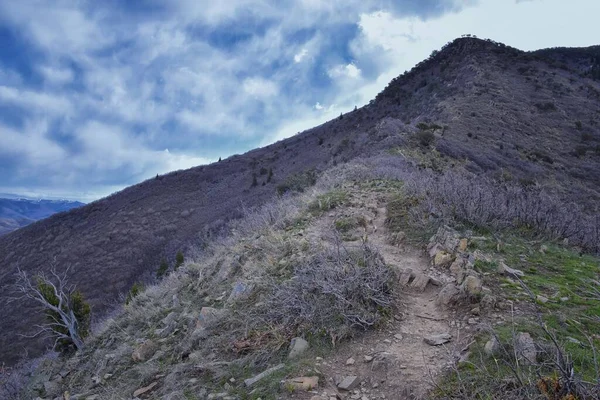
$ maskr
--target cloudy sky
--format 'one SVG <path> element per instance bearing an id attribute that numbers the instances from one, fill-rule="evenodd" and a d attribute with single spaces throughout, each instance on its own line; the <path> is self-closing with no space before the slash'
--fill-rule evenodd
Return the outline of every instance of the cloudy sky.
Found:
<path id="1" fill-rule="evenodd" d="M 526 50 L 555 46 L 586 46 L 600 43 L 597 17 L 600 13 L 600 2 L 596 0 L 285 0 L 138 0 L 71 0 L 5 0 L 0 2 L 0 193 L 67 198 L 90 201 L 160 173 L 207 163 L 287 137 L 368 102 L 394 78 L 452 39 L 466 33 L 499 41 Z"/>

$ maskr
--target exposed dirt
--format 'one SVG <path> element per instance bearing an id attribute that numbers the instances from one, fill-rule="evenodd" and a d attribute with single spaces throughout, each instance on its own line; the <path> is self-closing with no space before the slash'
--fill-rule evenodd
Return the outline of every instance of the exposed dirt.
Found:
<path id="1" fill-rule="evenodd" d="M 411 287 L 413 280 L 403 287 L 398 312 L 383 329 L 370 332 L 342 345 L 327 358 L 315 360 L 315 367 L 325 378 L 318 390 L 308 393 L 294 393 L 287 395 L 293 399 L 334 398 L 338 393 L 342 398 L 361 399 L 421 399 L 434 387 L 437 376 L 456 362 L 467 348 L 475 327 L 457 320 L 457 311 L 436 305 L 436 297 L 441 288 L 430 282 L 423 289 Z M 415 276 L 434 277 L 437 283 L 449 281 L 450 277 L 432 267 L 424 251 L 409 245 L 394 246 L 389 243 L 388 234 L 385 224 L 386 213 L 384 197 L 372 192 L 352 193 L 352 205 L 328 213 L 307 234 L 314 236 L 327 231 L 338 218 L 365 217 L 369 222 L 360 240 L 365 239 L 379 250 L 387 264 L 402 272 L 410 268 Z M 423 341 L 426 336 L 450 333 L 453 337 L 448 343 L 438 346 L 432 346 Z M 336 385 L 347 376 L 357 376 L 359 385 L 349 391 L 339 390 Z"/>

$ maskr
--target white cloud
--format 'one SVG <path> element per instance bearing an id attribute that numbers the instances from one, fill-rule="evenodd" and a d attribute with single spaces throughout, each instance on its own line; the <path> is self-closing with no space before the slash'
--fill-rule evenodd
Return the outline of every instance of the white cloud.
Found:
<path id="1" fill-rule="evenodd" d="M 44 93 L 40 93 L 28 90 L 24 90 L 6 86 L 0 86 L 0 103 L 11 104 L 26 109 L 26 111 L 33 113 L 47 112 L 55 114 L 69 114 L 72 110 L 72 106 L 69 100 L 59 95 L 55 95 Z"/>
<path id="2" fill-rule="evenodd" d="M 594 44 L 595 15 L 600 14 L 600 2 L 589 0 L 558 1 L 553 0 L 521 2 L 494 0 L 458 0 L 433 2 L 368 2 L 356 0 L 302 0 L 283 4 L 260 0 L 233 0 L 225 2 L 186 0 L 162 3 L 165 14 L 128 14 L 111 3 L 58 1 L 52 4 L 39 1 L 0 2 L 0 20 L 31 45 L 31 54 L 43 54 L 28 67 L 44 76 L 43 84 L 29 82 L 26 74 L 0 68 L 0 103 L 20 109 L 15 119 L 25 122 L 24 131 L 1 126 L 2 147 L 11 140 L 11 155 L 23 154 L 23 165 L 47 165 L 39 171 L 52 171 L 58 183 L 80 184 L 90 175 L 98 178 L 88 184 L 114 188 L 105 181 L 122 177 L 123 184 L 174 168 L 181 168 L 208 161 L 194 154 L 210 154 L 204 143 L 240 137 L 239 146 L 270 143 L 326 121 L 370 101 L 391 80 L 452 39 L 466 32 L 491 38 L 525 50 L 553 46 L 577 46 Z M 78 146 L 71 148 L 48 133 L 48 126 L 72 141 Z M 474 5 L 461 11 L 428 18 L 436 10 L 458 9 L 463 5 Z M 34 148 L 19 142 L 22 137 L 43 148 L 37 155 Z M 18 173 L 35 175 L 33 166 Z"/>
<path id="3" fill-rule="evenodd" d="M 361 76 L 361 71 L 354 63 L 350 63 L 345 65 L 339 65 L 333 68 L 328 71 L 328 75 L 332 78 L 338 78 L 342 77 L 347 78 L 357 78 Z"/>
<path id="4" fill-rule="evenodd" d="M 305 58 L 308 53 L 308 50 L 305 48 L 303 48 L 300 52 L 294 55 L 294 59 L 295 63 L 299 63 Z"/>
<path id="5" fill-rule="evenodd" d="M 272 97 L 277 95 L 279 91 L 278 87 L 276 83 L 265 79 L 260 77 L 246 78 L 243 83 L 243 88 L 246 93 L 255 98 L 267 98 Z"/>
<path id="6" fill-rule="evenodd" d="M 47 82 L 58 85 L 70 83 L 73 79 L 74 75 L 72 70 L 68 68 L 58 68 L 47 66 L 42 66 L 38 68 L 42 74 Z"/>

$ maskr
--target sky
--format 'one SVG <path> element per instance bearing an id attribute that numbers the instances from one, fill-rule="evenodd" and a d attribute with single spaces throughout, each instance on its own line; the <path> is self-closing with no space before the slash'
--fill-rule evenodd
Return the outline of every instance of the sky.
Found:
<path id="1" fill-rule="evenodd" d="M 596 23 L 600 10 L 599 0 L 306 0 L 236 0 L 216 1 L 194 0 L 104 0 L 4 0 L 0 2 L 0 193 L 91 201 L 159 174 L 205 164 L 289 137 L 370 101 L 390 80 L 429 56 L 431 52 L 464 33 L 492 39 L 525 50 L 559 46 L 586 46 L 600 44 L 600 29 Z"/>

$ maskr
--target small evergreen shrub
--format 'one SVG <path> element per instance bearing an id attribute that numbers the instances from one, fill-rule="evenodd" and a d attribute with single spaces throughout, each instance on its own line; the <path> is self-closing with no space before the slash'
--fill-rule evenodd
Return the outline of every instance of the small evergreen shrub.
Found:
<path id="1" fill-rule="evenodd" d="M 163 277 L 167 274 L 169 267 L 169 266 L 166 260 L 164 259 L 163 259 L 160 264 L 156 274 L 157 278 L 159 278 L 159 279 Z"/>
<path id="2" fill-rule="evenodd" d="M 178 251 L 176 255 L 174 270 L 177 270 L 184 262 L 184 256 L 182 252 L 180 251 Z"/>
<path id="3" fill-rule="evenodd" d="M 130 304 L 130 302 L 144 290 L 144 286 L 140 283 L 136 282 L 131 288 L 126 298 L 125 303 L 126 304 Z"/>

